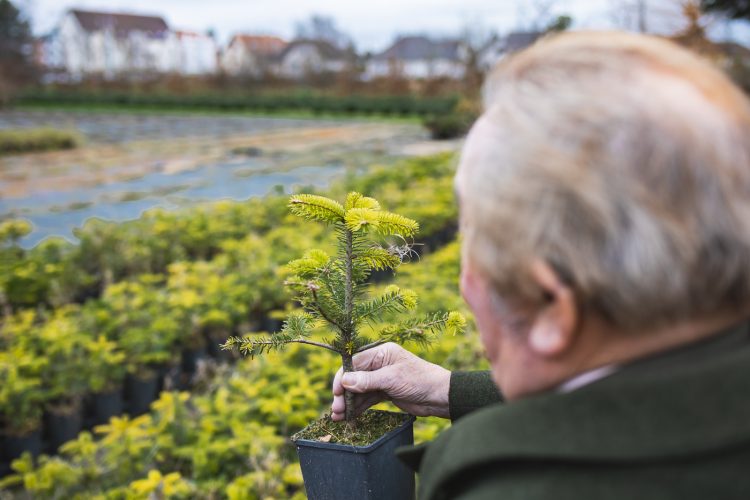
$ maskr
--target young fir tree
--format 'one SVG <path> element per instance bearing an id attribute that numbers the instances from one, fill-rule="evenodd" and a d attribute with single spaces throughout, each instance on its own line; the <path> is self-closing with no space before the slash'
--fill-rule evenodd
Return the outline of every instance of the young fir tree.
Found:
<path id="1" fill-rule="evenodd" d="M 414 292 L 389 285 L 381 296 L 369 297 L 367 293 L 367 280 L 373 270 L 394 270 L 411 251 L 407 238 L 413 237 L 418 230 L 418 223 L 406 217 L 382 210 L 375 199 L 353 192 L 348 194 L 344 205 L 323 196 L 302 194 L 291 197 L 289 207 L 292 213 L 308 220 L 323 222 L 333 227 L 337 236 L 337 256 L 331 256 L 319 249 L 309 250 L 302 258 L 290 262 L 287 266 L 292 275 L 285 283 L 293 289 L 296 301 L 302 305 L 303 311 L 291 313 L 279 332 L 266 337 L 255 336 L 230 338 L 223 347 L 227 349 L 237 348 L 250 357 L 294 343 L 308 344 L 330 350 L 341 355 L 344 371 L 353 371 L 352 355 L 388 342 L 428 344 L 438 332 L 446 330 L 453 333 L 463 330 L 466 321 L 458 312 L 439 313 L 420 318 L 410 317 L 380 328 L 376 338 L 369 338 L 359 330 L 363 324 L 377 325 L 385 316 L 410 311 L 416 307 L 417 297 Z M 331 338 L 320 342 L 310 338 L 313 331 L 324 326 L 335 335 Z M 353 394 L 346 392 L 346 421 L 353 421 Z M 376 239 L 393 236 L 405 244 L 384 246 Z"/>

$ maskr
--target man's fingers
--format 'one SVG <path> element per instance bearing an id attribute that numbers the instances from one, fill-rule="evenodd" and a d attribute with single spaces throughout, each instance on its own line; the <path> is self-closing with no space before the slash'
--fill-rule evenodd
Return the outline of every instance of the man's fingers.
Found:
<path id="1" fill-rule="evenodd" d="M 356 393 L 365 393 L 379 391 L 387 392 L 392 384 L 392 369 L 387 365 L 386 367 L 375 371 L 357 371 L 344 373 L 341 378 L 341 385 L 347 390 Z"/>
<path id="2" fill-rule="evenodd" d="M 379 392 L 356 395 L 353 409 L 356 417 L 367 409 L 376 404 L 386 400 L 386 398 L 384 394 Z M 336 396 L 331 408 L 331 419 L 335 421 L 342 421 L 345 417 L 345 402 L 343 396 L 340 397 Z"/>
<path id="3" fill-rule="evenodd" d="M 335 375 L 333 382 L 332 388 L 334 396 L 342 396 L 344 392 L 344 388 L 341 384 L 341 379 L 343 372 L 343 368 L 339 368 Z M 334 400 L 335 402 L 335 397 Z"/>
<path id="4" fill-rule="evenodd" d="M 345 409 L 345 400 L 343 395 L 338 396 L 334 396 L 333 403 L 332 401 L 331 409 L 333 413 L 344 413 Z"/>
<path id="5" fill-rule="evenodd" d="M 353 365 L 355 370 L 360 371 L 367 371 L 378 370 L 390 362 L 392 351 L 396 345 L 391 343 L 386 343 L 386 344 L 364 351 L 353 356 Z"/>
<path id="6" fill-rule="evenodd" d="M 331 418 L 335 421 L 340 421 L 344 419 L 345 411 L 345 405 L 344 394 L 345 390 L 360 394 L 355 400 L 355 413 L 359 414 L 371 406 L 387 399 L 386 394 L 389 387 L 392 383 L 392 370 L 390 366 L 394 357 L 394 352 L 401 348 L 392 343 L 388 343 L 360 353 L 353 357 L 353 364 L 356 371 L 344 374 L 342 369 L 338 370 L 333 380 L 332 391 L 334 396 L 331 408 Z"/>

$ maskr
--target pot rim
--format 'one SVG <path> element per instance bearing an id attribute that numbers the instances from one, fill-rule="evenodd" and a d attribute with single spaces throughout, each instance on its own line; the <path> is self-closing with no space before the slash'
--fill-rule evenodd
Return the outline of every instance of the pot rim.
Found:
<path id="1" fill-rule="evenodd" d="M 366 446 L 359 446 L 336 443 L 328 443 L 319 441 L 304 439 L 292 439 L 297 448 L 301 447 L 318 448 L 362 454 L 371 453 L 393 437 L 406 429 L 412 425 L 416 419 L 415 415 L 399 412 L 388 412 L 391 413 L 396 413 L 407 417 L 400 426 L 383 435 L 372 443 Z"/>

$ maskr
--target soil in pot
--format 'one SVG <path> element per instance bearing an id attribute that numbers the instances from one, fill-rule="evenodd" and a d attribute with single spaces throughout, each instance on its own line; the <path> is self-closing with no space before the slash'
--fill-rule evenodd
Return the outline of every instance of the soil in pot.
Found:
<path id="1" fill-rule="evenodd" d="M 355 498 L 366 500 L 414 500 L 414 474 L 395 457 L 395 448 L 413 443 L 413 416 L 405 414 L 370 410 L 358 418 L 353 427 L 341 422 L 332 422 L 328 416 L 311 424 L 293 437 L 300 460 L 307 495 L 310 500 L 346 500 Z"/>
<path id="2" fill-rule="evenodd" d="M 76 438 L 82 428 L 82 412 L 80 403 L 69 407 L 51 408 L 46 415 L 45 422 L 45 428 L 48 439 L 49 450 L 54 453 L 60 446 L 66 442 Z"/>
<path id="3" fill-rule="evenodd" d="M 127 412 L 132 416 L 137 416 L 146 413 L 149 409 L 151 403 L 157 398 L 159 389 L 159 382 L 157 374 L 149 370 L 143 377 L 133 374 L 129 374 L 126 379 L 126 397 L 128 401 Z"/>
<path id="4" fill-rule="evenodd" d="M 109 421 L 112 416 L 116 416 L 123 413 L 123 407 L 122 388 L 118 388 L 111 391 L 93 394 L 92 399 L 92 417 L 93 425 L 103 424 Z"/>

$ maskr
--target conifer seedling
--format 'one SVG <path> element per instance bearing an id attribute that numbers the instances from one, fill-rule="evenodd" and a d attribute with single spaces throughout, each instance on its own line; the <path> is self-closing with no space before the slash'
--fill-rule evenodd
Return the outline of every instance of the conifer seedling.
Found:
<path id="1" fill-rule="evenodd" d="M 291 276 L 284 283 L 292 289 L 296 301 L 302 306 L 302 310 L 289 315 L 279 332 L 266 336 L 231 337 L 222 347 L 226 349 L 237 348 L 241 353 L 251 357 L 282 348 L 291 343 L 309 344 L 340 354 L 344 371 L 353 371 L 353 355 L 388 342 L 429 344 L 438 333 L 445 331 L 454 334 L 464 329 L 465 319 L 458 312 L 443 312 L 421 317 L 409 313 L 418 305 L 415 292 L 390 285 L 379 296 L 368 294 L 368 279 L 373 271 L 394 270 L 413 252 L 410 242 L 419 229 L 417 221 L 381 209 L 377 200 L 352 191 L 347 196 L 344 204 L 322 196 L 301 193 L 290 198 L 289 207 L 292 213 L 305 219 L 326 224 L 335 232 L 337 239 L 337 253 L 333 257 L 318 249 L 311 249 L 301 258 L 287 263 Z M 345 392 L 346 422 L 354 422 L 353 394 Z M 314 340 L 311 334 L 322 327 L 333 335 L 322 341 Z M 374 338 L 362 332 L 365 324 L 376 326 L 377 332 Z M 389 321 L 384 327 L 380 321 L 403 315 L 401 320 Z"/>

